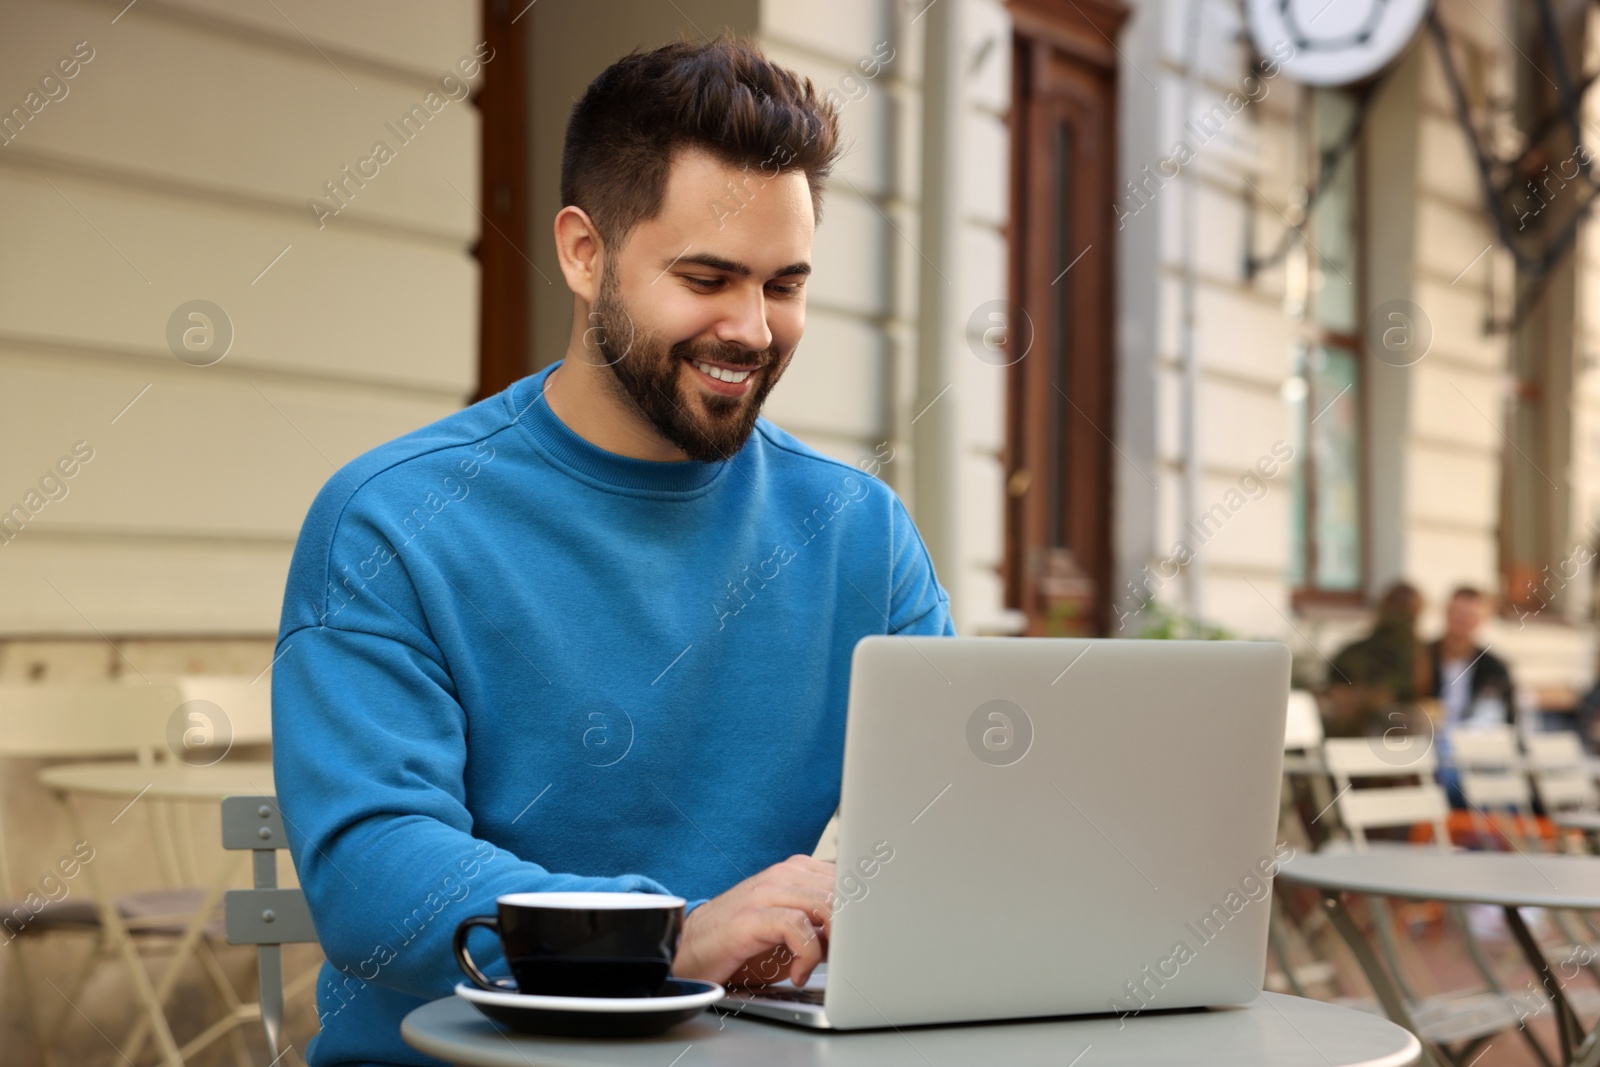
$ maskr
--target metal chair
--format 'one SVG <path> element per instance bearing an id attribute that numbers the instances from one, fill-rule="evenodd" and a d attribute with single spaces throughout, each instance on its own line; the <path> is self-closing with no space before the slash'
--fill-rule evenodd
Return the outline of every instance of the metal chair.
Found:
<path id="1" fill-rule="evenodd" d="M 1595 811 L 1600 808 L 1600 797 L 1590 773 L 1587 754 L 1578 735 L 1571 731 L 1552 731 L 1528 734 L 1524 739 L 1528 769 L 1539 799 L 1547 814 L 1563 810 Z"/>
<path id="2" fill-rule="evenodd" d="M 1533 814 L 1533 793 L 1518 746 L 1516 732 L 1510 725 L 1495 725 L 1456 731 L 1450 741 L 1451 758 L 1458 771 L 1460 784 L 1480 840 L 1500 844 L 1506 851 L 1544 850 L 1544 837 Z M 1584 958 L 1589 975 L 1600 983 L 1600 964 L 1593 940 L 1597 935 L 1582 915 L 1557 910 L 1549 913 L 1566 944 L 1551 948 L 1548 954 L 1568 959 Z M 1600 1010 L 1600 990 L 1568 987 L 1564 992 L 1577 1010 L 1587 1015 Z M 1509 816 L 1515 832 L 1493 825 L 1491 811 Z M 1550 848 L 1560 851 L 1560 838 L 1552 838 Z"/>
<path id="3" fill-rule="evenodd" d="M 271 743 L 271 686 L 266 677 L 249 678 L 219 675 L 184 675 L 170 679 L 178 695 L 169 709 L 183 733 L 174 738 L 175 727 L 168 725 L 164 742 L 176 753 L 181 749 L 203 756 L 202 763 L 222 759 L 235 748 Z M 229 981 L 213 947 L 224 940 L 223 922 L 211 921 L 178 947 L 191 952 L 207 974 L 220 1011 L 220 1017 L 178 1052 L 184 1059 L 226 1035 L 231 1040 L 237 1063 L 248 1064 L 248 1055 L 238 1028 L 255 1006 L 244 1001 Z M 149 818 L 161 824 L 154 838 L 156 858 L 169 884 L 198 885 L 207 880 L 201 873 L 204 865 L 192 846 L 197 838 L 191 816 L 197 805 L 186 803 L 158 803 L 150 805 Z M 185 919 L 207 905 L 203 891 L 195 889 L 166 909 Z M 180 976 L 176 968 L 169 967 L 155 986 L 157 1000 L 166 1005 Z M 130 1032 L 126 1045 L 127 1055 L 137 1057 L 147 1037 L 148 1020 L 141 1019 Z"/>
<path id="4" fill-rule="evenodd" d="M 23 907 L 23 898 L 0 905 L 4 940 L 35 940 L 67 934 L 87 935 L 94 941 L 60 993 L 63 1002 L 48 1021 L 36 999 L 43 982 L 35 982 L 21 942 L 12 956 L 26 1006 L 45 1064 L 53 1064 L 55 1040 L 96 964 L 116 956 L 125 967 L 140 1012 L 121 1050 L 133 1060 L 153 1033 L 163 1062 L 178 1063 L 226 1032 L 216 1025 L 179 1050 L 162 1013 L 190 958 L 198 963 L 221 1010 L 230 1015 L 241 1003 L 212 947 L 222 939 L 221 920 L 195 924 L 195 916 L 214 907 L 200 871 L 208 864 L 195 851 L 196 834 L 189 820 L 192 805 L 145 799 L 123 827 L 144 822 L 150 837 L 150 854 L 165 884 L 161 888 L 114 894 L 84 890 L 42 907 Z M 227 719 L 234 744 L 255 744 L 270 739 L 270 692 L 266 682 L 249 689 L 247 679 L 209 678 L 162 679 L 157 685 L 114 682 L 36 685 L 0 684 L 0 758 L 78 760 L 124 757 L 153 768 L 173 761 L 173 715 L 190 700 L 212 700 Z M 23 892 L 0 824 L 0 895 Z M 168 956 L 167 964 L 157 979 L 147 971 L 143 957 L 156 951 Z M 247 1066 L 249 1054 L 240 1034 L 229 1032 L 236 1061 Z M 82 886 L 103 885 L 96 866 L 83 865 Z M 67 799 L 57 795 L 70 825 L 77 825 L 79 813 Z"/>
<path id="5" fill-rule="evenodd" d="M 1325 739 L 1322 753 L 1338 791 L 1335 802 L 1341 822 L 1352 836 L 1346 847 L 1363 852 L 1375 847 L 1422 847 L 1451 848 L 1447 825 L 1449 806 L 1444 790 L 1434 781 L 1437 762 L 1432 750 L 1416 743 L 1416 751 L 1396 753 L 1384 748 L 1380 738 Z M 1380 897 L 1366 896 L 1384 963 L 1403 997 L 1421 1038 L 1443 1047 L 1455 1046 L 1452 1056 L 1466 1057 L 1492 1035 L 1517 1028 L 1542 1064 L 1551 1064 L 1548 1055 L 1520 1021 L 1528 1013 L 1526 1005 L 1505 993 L 1458 906 L 1448 906 L 1445 913 L 1455 922 L 1474 965 L 1484 980 L 1485 990 L 1461 990 L 1419 996 L 1400 964 L 1401 945 L 1389 907 Z M 1408 828 L 1428 824 L 1434 837 L 1431 847 L 1368 842 L 1367 830 L 1383 827 Z M 1420 784 L 1352 788 L 1355 778 L 1391 778 L 1420 775 Z M 1364 946 L 1350 945 L 1366 967 L 1375 962 Z"/>
<path id="6" fill-rule="evenodd" d="M 1293 690 L 1287 701 L 1284 744 L 1284 785 L 1280 807 L 1280 834 L 1286 839 L 1300 839 L 1308 848 L 1315 840 L 1305 814 L 1298 809 L 1302 798 L 1318 809 L 1325 809 L 1330 802 L 1327 774 L 1320 753 L 1324 737 L 1320 712 L 1314 695 L 1306 690 Z M 1269 947 L 1277 967 L 1266 975 L 1267 987 L 1305 997 L 1309 986 L 1322 986 L 1337 993 L 1337 966 L 1320 956 L 1312 944 L 1331 930 L 1320 910 L 1313 910 L 1298 922 L 1289 915 L 1280 894 L 1275 891 L 1270 900 Z M 1295 963 L 1296 957 L 1310 956 L 1310 962 Z"/>
<path id="7" fill-rule="evenodd" d="M 69 684 L 0 684 L 0 759 L 40 759 L 55 760 L 124 757 L 151 764 L 163 747 L 167 722 L 176 704 L 176 690 L 169 687 L 98 682 Z M 0 894 L 16 897 L 0 905 L 0 923 L 6 942 L 19 941 L 11 956 L 43 1062 L 54 1064 L 54 1039 L 94 966 L 108 955 L 118 955 L 126 965 L 137 997 L 147 1013 L 156 997 L 133 942 L 107 937 L 104 918 L 90 899 L 66 897 L 35 909 L 25 904 L 26 892 L 17 877 L 6 839 L 4 810 L 0 810 Z M 47 1023 L 35 995 L 40 984 L 34 981 L 24 943 L 62 934 L 90 935 L 96 941 L 60 994 L 64 1002 Z M 123 894 L 116 902 L 124 926 L 133 937 L 170 936 L 175 933 L 164 912 L 199 902 L 199 892 L 176 890 L 157 897 L 149 893 Z"/>
<path id="8" fill-rule="evenodd" d="M 1454 730 L 1450 737 L 1449 761 L 1457 770 L 1461 791 L 1469 806 L 1472 824 L 1482 840 L 1493 840 L 1497 831 L 1504 834 L 1508 845 L 1535 844 L 1538 836 L 1533 819 L 1533 797 L 1525 772 L 1514 729 L 1508 724 Z M 1515 833 L 1505 835 L 1505 823 L 1495 824 L 1491 812 L 1508 816 Z"/>
<path id="9" fill-rule="evenodd" d="M 253 854 L 254 888 L 230 890 L 223 899 L 227 943 L 258 947 L 259 1003 L 244 1010 L 259 1015 L 270 1051 L 279 1059 L 291 1050 L 280 1049 L 285 1001 L 313 983 L 318 972 L 314 967 L 285 988 L 281 945 L 318 941 L 303 890 L 277 886 L 277 850 L 288 847 L 283 824 L 274 796 L 233 796 L 222 800 L 222 844 L 227 850 L 250 850 Z"/>

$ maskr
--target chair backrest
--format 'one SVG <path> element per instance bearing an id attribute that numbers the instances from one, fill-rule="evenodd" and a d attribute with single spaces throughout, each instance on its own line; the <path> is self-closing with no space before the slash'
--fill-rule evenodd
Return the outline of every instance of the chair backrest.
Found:
<path id="1" fill-rule="evenodd" d="M 1299 750 L 1314 749 L 1322 743 L 1324 735 L 1319 707 L 1313 694 L 1305 690 L 1294 690 L 1289 693 L 1287 711 L 1284 745 L 1285 750 Z"/>
<path id="2" fill-rule="evenodd" d="M 225 936 L 229 944 L 252 944 L 257 945 L 261 1018 L 271 1052 L 278 1056 L 283 1019 L 284 993 L 281 944 L 311 943 L 317 940 L 304 893 L 300 888 L 280 888 L 277 884 L 277 850 L 288 846 L 283 824 L 274 796 L 232 796 L 222 799 L 222 840 L 224 849 L 253 851 L 254 888 L 230 890 L 224 896 Z"/>
<path id="3" fill-rule="evenodd" d="M 1470 804 L 1480 809 L 1511 808 L 1520 813 L 1532 809 L 1532 796 L 1513 726 L 1501 724 L 1453 731 L 1449 738 L 1449 759 L 1457 769 L 1462 792 Z"/>
<path id="4" fill-rule="evenodd" d="M 1446 820 L 1450 808 L 1444 790 L 1431 779 L 1437 764 L 1432 750 L 1414 742 L 1415 752 L 1390 751 L 1381 738 L 1331 738 L 1323 741 L 1323 757 L 1338 790 L 1335 801 L 1341 822 L 1351 832 L 1355 849 L 1366 849 L 1366 829 L 1411 826 L 1426 823 L 1432 827 L 1435 843 L 1441 848 L 1450 848 Z M 1353 778 L 1392 778 L 1418 775 L 1425 779 L 1421 785 L 1383 786 L 1354 789 Z"/>
<path id="5" fill-rule="evenodd" d="M 1591 810 L 1600 807 L 1600 800 L 1590 773 L 1587 756 L 1580 738 L 1573 731 L 1552 731 L 1529 734 L 1525 737 L 1526 761 L 1539 797 L 1546 809 L 1553 810 L 1577 808 Z"/>
<path id="6" fill-rule="evenodd" d="M 220 734 L 225 727 L 231 745 L 269 744 L 271 738 L 271 692 L 268 677 L 264 675 L 257 679 L 229 676 L 190 675 L 177 678 L 177 687 L 183 702 L 205 701 L 216 706 L 222 717 L 222 721 L 196 724 Z M 218 713 L 202 708 L 198 713 L 203 719 L 213 719 Z"/>

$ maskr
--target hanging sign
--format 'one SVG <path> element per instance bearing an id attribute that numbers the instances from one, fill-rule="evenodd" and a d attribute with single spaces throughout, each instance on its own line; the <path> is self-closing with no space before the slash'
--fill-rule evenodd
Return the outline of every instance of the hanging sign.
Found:
<path id="1" fill-rule="evenodd" d="M 1292 56 L 1281 63 L 1282 68 L 1294 81 L 1317 86 L 1345 85 L 1371 76 L 1399 55 L 1413 37 L 1427 12 L 1428 0 L 1247 0 L 1247 17 L 1251 35 L 1260 55 L 1281 55 L 1285 41 L 1293 48 Z"/>

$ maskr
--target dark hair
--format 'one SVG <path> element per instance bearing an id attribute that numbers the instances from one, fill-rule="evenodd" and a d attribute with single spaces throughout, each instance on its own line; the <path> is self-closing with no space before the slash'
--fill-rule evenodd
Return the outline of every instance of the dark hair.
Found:
<path id="1" fill-rule="evenodd" d="M 560 184 L 563 205 L 574 205 L 586 211 L 608 245 L 620 245 L 636 224 L 655 217 L 661 209 L 672 159 L 679 149 L 700 148 L 733 167 L 761 168 L 759 180 L 769 180 L 784 171 L 803 170 L 808 179 L 815 219 L 820 220 L 823 185 L 840 151 L 836 106 L 817 97 L 811 82 L 766 59 L 756 48 L 725 33 L 710 43 L 683 40 L 646 52 L 636 49 L 598 75 L 572 109 L 566 130 Z"/>
<path id="2" fill-rule="evenodd" d="M 1482 592 L 1476 587 L 1469 585 L 1462 585 L 1455 588 L 1450 595 L 1450 599 L 1463 598 L 1478 600 L 1483 598 Z"/>
<path id="3" fill-rule="evenodd" d="M 1422 596 L 1415 586 L 1403 580 L 1397 580 L 1389 586 L 1381 596 L 1377 606 L 1377 620 L 1379 625 L 1403 623 L 1408 628 L 1412 625 L 1422 605 Z"/>

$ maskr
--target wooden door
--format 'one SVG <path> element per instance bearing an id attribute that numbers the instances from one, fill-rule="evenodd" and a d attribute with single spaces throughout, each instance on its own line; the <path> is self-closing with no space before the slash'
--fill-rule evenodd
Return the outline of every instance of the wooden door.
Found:
<path id="1" fill-rule="evenodd" d="M 1128 10 L 1116 0 L 1020 0 L 1009 5 L 1014 20 L 1012 142 L 1010 379 L 1008 385 L 1006 550 L 1003 571 L 1008 606 L 1025 612 L 1030 636 L 1099 635 L 1109 627 L 1113 493 L 1114 277 L 1116 141 L 1116 52 L 1112 43 Z"/>

